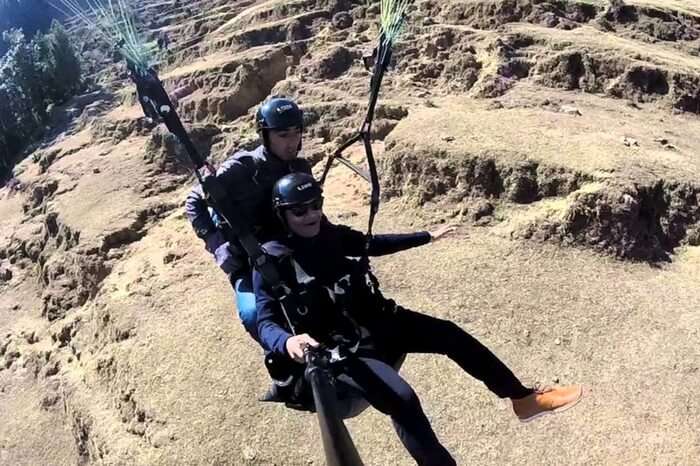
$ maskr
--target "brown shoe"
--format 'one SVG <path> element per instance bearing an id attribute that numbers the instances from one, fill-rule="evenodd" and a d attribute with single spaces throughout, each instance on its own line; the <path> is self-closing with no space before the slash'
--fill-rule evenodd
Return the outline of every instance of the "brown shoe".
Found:
<path id="1" fill-rule="evenodd" d="M 518 399 L 512 399 L 513 410 L 521 422 L 528 422 L 546 414 L 551 414 L 563 411 L 574 406 L 581 398 L 583 394 L 582 386 L 572 385 L 563 387 L 548 387 L 541 389 L 536 388 L 533 393 L 525 397 Z"/>

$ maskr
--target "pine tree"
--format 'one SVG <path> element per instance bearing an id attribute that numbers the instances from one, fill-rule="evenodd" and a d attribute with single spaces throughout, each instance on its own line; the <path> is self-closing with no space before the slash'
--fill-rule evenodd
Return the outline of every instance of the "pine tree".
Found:
<path id="1" fill-rule="evenodd" d="M 60 103 L 72 96 L 74 92 L 80 88 L 81 84 L 81 73 L 80 64 L 72 46 L 68 35 L 60 22 L 53 20 L 48 36 L 50 44 L 50 64 L 52 68 L 48 70 L 50 78 L 50 96 L 54 102 Z"/>
<path id="2" fill-rule="evenodd" d="M 7 173 L 13 165 L 17 154 L 37 127 L 27 100 L 12 79 L 7 78 L 12 74 L 8 71 L 6 60 L 0 63 L 0 106 L 1 110 L 0 115 L 0 164 L 1 168 L 0 179 L 7 177 Z"/>
<path id="3" fill-rule="evenodd" d="M 51 8 L 46 0 L 0 0 L 0 34 L 5 31 L 13 28 L 20 29 L 29 37 L 34 35 L 35 31 L 46 31 L 50 25 L 52 17 L 58 13 L 55 9 Z M 7 44 L 0 42 L 0 57 L 8 49 Z"/>
<path id="4" fill-rule="evenodd" d="M 28 102 L 31 109 L 31 113 L 39 120 L 43 119 L 45 106 L 44 101 L 45 95 L 41 81 L 38 75 L 33 48 L 33 44 L 27 42 L 23 33 L 19 30 L 12 30 L 8 33 L 5 33 L 6 40 L 10 46 L 6 59 L 9 66 L 7 70 L 12 80 L 18 87 L 20 91 Z"/>
<path id="5" fill-rule="evenodd" d="M 4 39 L 9 45 L 9 49 L 4 59 L 5 65 L 2 70 L 3 81 L 8 83 L 11 90 L 14 86 L 29 110 L 29 115 L 37 125 L 45 119 L 47 99 L 45 85 L 40 74 L 40 70 L 36 64 L 33 43 L 28 43 L 21 31 L 11 30 L 3 34 Z M 17 116 L 21 118 L 22 114 Z"/>
<path id="6" fill-rule="evenodd" d="M 15 157 L 27 143 L 32 140 L 40 133 L 46 118 L 47 97 L 45 80 L 41 77 L 40 70 L 35 59 L 34 42 L 28 43 L 21 31 L 15 30 L 3 32 L 3 38 L 9 47 L 7 53 L 0 61 L 0 135 L 0 156 L 2 160 L 2 166 L 6 168 L 12 165 Z"/>
<path id="7" fill-rule="evenodd" d="M 0 114 L 0 184 L 8 175 L 9 170 L 12 165 L 14 151 L 12 146 L 14 145 L 12 139 L 13 135 L 12 128 L 13 124 L 11 104 L 3 83 L 0 87 L 0 108 L 4 109 Z"/>
<path id="8" fill-rule="evenodd" d="M 6 52 L 4 56 L 0 55 L 0 180 L 6 176 L 15 162 L 16 157 L 26 145 L 41 136 L 48 117 L 46 109 L 49 103 L 62 103 L 72 96 L 74 92 L 80 89 L 81 79 L 80 63 L 70 43 L 70 39 L 60 23 L 55 21 L 47 34 L 37 33 L 31 41 L 27 41 L 21 30 L 11 29 L 2 33 L 2 37 Z M 17 0 L 11 1 L 7 5 L 18 5 Z M 0 11 L 2 11 L 2 0 L 0 0 Z"/>

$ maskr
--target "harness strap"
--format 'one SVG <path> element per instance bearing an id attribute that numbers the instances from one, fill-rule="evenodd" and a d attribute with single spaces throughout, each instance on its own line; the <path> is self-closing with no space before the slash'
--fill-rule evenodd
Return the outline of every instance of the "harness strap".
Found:
<path id="1" fill-rule="evenodd" d="M 374 220 L 379 208 L 380 198 L 380 187 L 377 169 L 371 143 L 371 131 L 380 89 L 384 75 L 388 68 L 392 56 L 391 43 L 384 39 L 383 33 L 379 38 L 379 43 L 372 56 L 375 58 L 370 85 L 370 93 L 368 106 L 364 121 L 356 134 L 338 148 L 329 158 L 324 169 L 320 182 L 324 184 L 333 163 L 336 159 L 371 183 L 370 211 L 367 232 L 367 236 L 371 237 Z M 363 142 L 369 170 L 369 174 L 342 156 L 343 152 L 351 146 L 359 141 Z"/>

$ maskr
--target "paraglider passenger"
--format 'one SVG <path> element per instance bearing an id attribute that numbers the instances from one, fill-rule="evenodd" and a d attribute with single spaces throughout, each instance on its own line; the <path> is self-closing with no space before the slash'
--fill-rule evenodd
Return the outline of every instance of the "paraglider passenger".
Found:
<path id="1" fill-rule="evenodd" d="M 229 200 L 237 205 L 243 219 L 248 222 L 248 227 L 261 243 L 269 240 L 282 229 L 271 209 L 270 195 L 274 183 L 286 174 L 297 172 L 311 173 L 310 164 L 298 156 L 302 146 L 303 114 L 295 102 L 284 98 L 273 98 L 261 104 L 256 113 L 255 122 L 263 143 L 252 151 L 241 150 L 230 156 L 217 170 L 217 178 L 226 189 Z M 254 294 L 252 288 L 252 270 L 245 251 L 239 243 L 228 243 L 223 231 L 226 227 L 208 208 L 201 186 L 195 186 L 186 199 L 186 214 L 198 237 L 204 240 L 206 249 L 214 256 L 217 264 L 227 275 L 234 289 L 239 317 L 246 331 L 257 341 L 257 319 Z"/>
<path id="2" fill-rule="evenodd" d="M 358 394 L 373 407 L 391 418 L 401 441 L 419 465 L 454 465 L 455 461 L 436 436 L 413 389 L 387 361 L 394 361 L 391 355 L 411 353 L 434 353 L 446 355 L 471 376 L 481 381 L 499 398 L 510 398 L 515 415 L 523 421 L 570 407 L 582 397 L 581 386 L 568 386 L 537 390 L 526 387 L 491 351 L 453 322 L 432 317 L 409 310 L 382 296 L 377 279 L 370 270 L 367 256 L 389 254 L 433 242 L 449 234 L 451 229 L 444 227 L 434 232 L 367 236 L 346 226 L 332 224 L 322 214 L 323 199 L 321 186 L 308 174 L 297 173 L 285 176 L 274 185 L 273 197 L 274 210 L 286 228 L 286 234 L 264 246 L 268 253 L 277 258 L 282 279 L 295 296 L 296 309 L 280 306 L 258 273 L 254 271 L 253 280 L 258 309 L 258 331 L 262 345 L 277 356 L 302 363 L 306 349 L 322 347 L 330 352 L 337 391 Z"/>

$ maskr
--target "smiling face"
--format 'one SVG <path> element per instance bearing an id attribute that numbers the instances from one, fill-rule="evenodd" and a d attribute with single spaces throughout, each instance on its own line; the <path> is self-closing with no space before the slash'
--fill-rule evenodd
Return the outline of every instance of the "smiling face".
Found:
<path id="1" fill-rule="evenodd" d="M 311 201 L 307 203 L 284 209 L 284 217 L 287 225 L 291 232 L 298 236 L 305 238 L 314 238 L 320 231 L 320 227 L 322 215 L 322 210 L 323 198 L 319 198 Z"/>
<path id="2" fill-rule="evenodd" d="M 301 140 L 302 134 L 301 128 L 297 127 L 290 127 L 292 128 L 278 129 L 272 129 L 268 131 L 269 150 L 280 159 L 285 161 L 289 161 L 296 158 Z"/>

